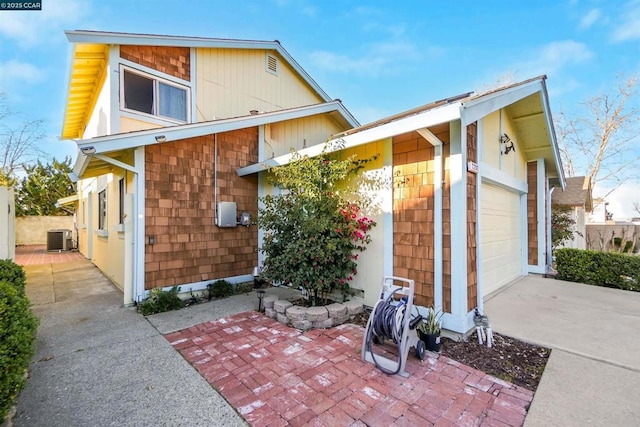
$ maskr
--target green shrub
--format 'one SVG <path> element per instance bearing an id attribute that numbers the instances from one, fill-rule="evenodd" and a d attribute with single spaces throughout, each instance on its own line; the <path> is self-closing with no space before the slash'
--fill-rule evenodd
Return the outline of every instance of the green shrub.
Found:
<path id="1" fill-rule="evenodd" d="M 230 296 L 234 294 L 233 285 L 229 282 L 225 280 L 220 279 L 206 286 L 208 287 L 210 298 L 221 298 Z"/>
<path id="2" fill-rule="evenodd" d="M 234 295 L 245 294 L 251 292 L 254 290 L 254 286 L 253 282 L 245 282 L 243 283 L 239 283 L 235 285 L 235 290 Z"/>
<path id="3" fill-rule="evenodd" d="M 26 275 L 22 267 L 12 261 L 7 259 L 8 260 L 0 260 L 0 280 L 5 280 L 14 285 L 20 292 L 24 293 L 26 281 Z"/>
<path id="4" fill-rule="evenodd" d="M 162 290 L 162 288 L 156 288 L 152 289 L 148 298 L 139 304 L 138 309 L 141 314 L 146 316 L 163 312 L 180 309 L 184 306 L 184 302 L 180 299 L 178 295 L 180 292 L 180 287 L 176 286 L 167 291 Z"/>
<path id="5" fill-rule="evenodd" d="M 25 373 L 28 367 L 30 359 L 34 353 L 36 332 L 39 320 L 32 313 L 28 299 L 22 291 L 15 284 L 3 279 L 0 283 L 0 420 L 4 419 L 23 386 L 25 381 Z"/>
<path id="6" fill-rule="evenodd" d="M 640 257 L 626 254 L 563 248 L 555 251 L 556 263 L 556 269 L 558 273 L 558 279 L 595 285 L 635 291 L 640 291 Z"/>

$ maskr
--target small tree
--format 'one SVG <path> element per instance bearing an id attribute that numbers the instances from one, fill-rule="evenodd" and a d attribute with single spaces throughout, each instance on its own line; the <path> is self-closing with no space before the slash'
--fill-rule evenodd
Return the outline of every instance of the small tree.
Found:
<path id="1" fill-rule="evenodd" d="M 73 213 L 73 208 L 63 206 L 59 207 L 55 205 L 58 199 L 75 194 L 75 186 L 68 177 L 68 173 L 71 172 L 71 159 L 67 157 L 61 162 L 53 159 L 52 163 L 42 164 L 39 160 L 36 165 L 25 166 L 27 176 L 20 181 L 17 191 L 16 204 L 16 214 L 20 216 L 41 215 L 69 215 Z"/>
<path id="2" fill-rule="evenodd" d="M 552 244 L 553 250 L 561 246 L 565 243 L 573 239 L 575 234 L 582 235 L 579 232 L 574 230 L 576 222 L 571 216 L 571 208 L 567 206 L 557 205 L 553 204 L 552 207 L 551 224 Z"/>
<path id="3" fill-rule="evenodd" d="M 316 304 L 319 297 L 337 288 L 341 289 L 344 296 L 348 290 L 348 283 L 357 272 L 358 252 L 364 251 L 371 240 L 369 232 L 376 222 L 362 215 L 360 208 L 361 201 L 356 202 L 350 201 L 340 191 L 341 186 L 361 168 L 364 162 L 371 160 L 359 161 L 353 157 L 343 160 L 331 158 L 326 149 L 321 155 L 311 158 L 294 152 L 292 161 L 288 164 L 271 170 L 271 182 L 282 190 L 281 195 L 263 197 L 258 222 L 266 231 L 261 251 L 266 255 L 262 274 L 265 279 L 272 282 L 287 284 L 307 290 L 312 298 L 312 304 Z"/>

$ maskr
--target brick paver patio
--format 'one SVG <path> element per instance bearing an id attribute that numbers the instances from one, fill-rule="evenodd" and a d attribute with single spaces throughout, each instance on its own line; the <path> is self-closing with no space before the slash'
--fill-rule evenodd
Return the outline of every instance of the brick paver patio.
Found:
<path id="1" fill-rule="evenodd" d="M 304 333 L 279 323 L 257 312 L 245 312 L 169 334 L 164 336 L 244 418 L 252 426 L 461 426 L 521 426 L 533 396 L 532 392 L 501 380 L 442 356 L 433 355 L 422 362 L 410 353 L 407 368 L 410 378 L 385 375 L 373 365 L 361 361 L 360 352 L 364 329 L 356 325 L 348 324 L 324 330 L 314 330 Z"/>
<path id="2" fill-rule="evenodd" d="M 46 245 L 22 245 L 16 247 L 16 253 L 15 262 L 21 266 L 64 263 L 87 259 L 82 254 L 76 251 L 54 251 L 50 252 L 46 250 Z"/>

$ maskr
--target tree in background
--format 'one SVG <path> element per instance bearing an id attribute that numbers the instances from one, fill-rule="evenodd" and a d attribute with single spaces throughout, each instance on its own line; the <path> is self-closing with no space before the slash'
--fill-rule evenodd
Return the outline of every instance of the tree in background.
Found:
<path id="1" fill-rule="evenodd" d="M 640 98 L 638 94 L 638 81 L 635 76 L 625 77 L 621 76 L 615 88 L 608 92 L 599 94 L 586 102 L 587 115 L 571 118 L 562 113 L 556 115 L 555 125 L 559 142 L 559 147 L 567 176 L 582 175 L 591 176 L 593 186 L 599 183 L 605 184 L 609 191 L 604 197 L 626 181 L 640 177 L 640 171 L 635 165 L 640 159 L 640 153 L 637 142 L 639 137 L 638 126 L 640 122 Z"/>
<path id="2" fill-rule="evenodd" d="M 345 193 L 346 184 L 368 160 L 359 161 L 352 157 L 342 160 L 330 156 L 326 149 L 321 155 L 311 158 L 294 152 L 292 161 L 288 164 L 271 170 L 271 182 L 282 190 L 282 194 L 260 198 L 264 206 L 260 209 L 258 221 L 265 233 L 261 251 L 266 255 L 261 276 L 270 282 L 286 284 L 307 290 L 313 304 L 326 302 L 326 294 L 338 288 L 346 299 L 349 289 L 349 283 L 357 273 L 358 252 L 364 251 L 371 239 L 369 233 L 375 222 L 363 215 L 360 207 L 368 203 L 361 198 L 355 201 Z"/>
<path id="3" fill-rule="evenodd" d="M 0 185 L 14 187 L 18 182 L 17 173 L 25 170 L 24 165 L 35 162 L 37 159 L 47 155 L 39 148 L 38 144 L 44 137 L 43 120 L 35 120 L 23 122 L 19 124 L 8 124 L 8 118 L 17 115 L 8 106 L 6 100 L 6 95 L 0 92 Z"/>
<path id="4" fill-rule="evenodd" d="M 576 222 L 571 215 L 571 208 L 567 206 L 556 205 L 552 205 L 551 224 L 551 233 L 552 247 L 554 250 L 560 247 L 565 243 L 572 240 L 573 240 L 575 234 L 582 235 L 574 229 Z"/>
<path id="5" fill-rule="evenodd" d="M 71 181 L 68 175 L 71 171 L 71 157 L 66 157 L 63 162 L 58 161 L 54 158 L 52 162 L 44 164 L 40 161 L 31 166 L 25 165 L 27 176 L 21 180 L 17 188 L 16 201 L 16 215 L 21 216 L 37 215 L 42 216 L 50 216 L 71 215 L 74 211 L 73 207 L 56 206 L 58 199 L 72 195 L 76 193 L 75 185 Z"/>

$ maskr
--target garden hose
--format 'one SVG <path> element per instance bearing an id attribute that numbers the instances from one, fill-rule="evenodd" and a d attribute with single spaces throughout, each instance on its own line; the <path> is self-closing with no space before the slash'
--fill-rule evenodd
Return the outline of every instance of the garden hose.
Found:
<path id="1" fill-rule="evenodd" d="M 396 305 L 391 304 L 391 300 L 395 292 L 402 289 L 401 287 L 393 290 L 387 299 L 380 299 L 376 304 L 372 312 L 367 331 L 366 348 L 370 353 L 375 366 L 383 372 L 390 375 L 394 375 L 400 372 L 401 364 L 398 362 L 398 367 L 395 372 L 389 370 L 379 365 L 372 350 L 371 346 L 374 336 L 380 339 L 391 339 L 397 344 L 399 357 L 401 357 L 401 339 L 403 334 L 402 323 L 405 313 L 406 304 L 401 299 L 400 304 Z"/>

